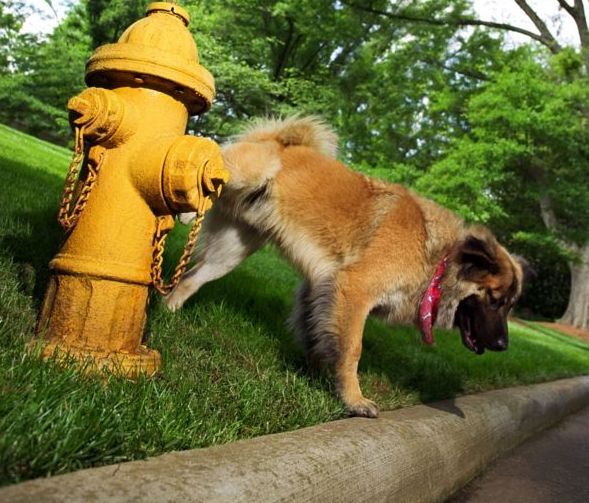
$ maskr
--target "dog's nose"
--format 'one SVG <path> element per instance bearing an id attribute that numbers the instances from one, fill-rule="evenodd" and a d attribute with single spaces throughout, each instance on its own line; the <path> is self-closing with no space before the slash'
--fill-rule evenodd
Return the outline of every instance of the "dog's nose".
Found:
<path id="1" fill-rule="evenodd" d="M 493 342 L 493 343 L 489 345 L 488 349 L 492 350 L 493 351 L 503 351 L 507 349 L 508 347 L 508 340 L 505 338 L 501 338 L 494 341 Z"/>

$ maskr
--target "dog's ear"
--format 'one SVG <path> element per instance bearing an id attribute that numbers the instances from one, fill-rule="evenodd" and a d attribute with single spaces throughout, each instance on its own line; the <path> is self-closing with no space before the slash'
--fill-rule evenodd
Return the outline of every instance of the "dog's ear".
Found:
<path id="1" fill-rule="evenodd" d="M 519 264 L 522 270 L 523 278 L 523 284 L 525 285 L 536 278 L 538 275 L 537 271 L 535 270 L 525 258 L 521 256 L 516 254 L 512 254 L 513 259 Z"/>
<path id="2" fill-rule="evenodd" d="M 456 261 L 460 266 L 460 274 L 464 279 L 476 281 L 489 274 L 497 274 L 499 271 L 499 265 L 496 252 L 497 245 L 494 239 L 472 235 L 468 235 L 458 246 L 456 253 Z"/>

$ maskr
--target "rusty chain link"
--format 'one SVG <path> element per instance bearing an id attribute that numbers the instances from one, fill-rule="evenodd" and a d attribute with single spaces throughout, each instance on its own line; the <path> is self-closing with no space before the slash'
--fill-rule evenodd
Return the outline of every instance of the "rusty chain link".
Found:
<path id="1" fill-rule="evenodd" d="M 95 168 L 90 161 L 87 165 L 88 169 L 88 173 L 72 209 L 72 202 L 76 188 L 78 184 L 82 165 L 86 156 L 84 141 L 84 126 L 76 127 L 75 128 L 75 142 L 73 154 L 65 181 L 59 210 L 57 219 L 61 226 L 67 231 L 74 227 L 85 207 L 103 161 L 104 155 L 104 151 L 100 156 L 98 163 Z"/>
<path id="2" fill-rule="evenodd" d="M 204 212 L 199 211 L 196 217 L 188 236 L 187 242 L 179 262 L 176 267 L 169 283 L 165 284 L 162 272 L 163 257 L 165 244 L 170 229 L 167 230 L 161 229 L 166 217 L 159 217 L 154 238 L 154 245 L 151 278 L 155 289 L 164 296 L 170 293 L 177 285 L 185 271 L 195 247 L 204 217 Z"/>

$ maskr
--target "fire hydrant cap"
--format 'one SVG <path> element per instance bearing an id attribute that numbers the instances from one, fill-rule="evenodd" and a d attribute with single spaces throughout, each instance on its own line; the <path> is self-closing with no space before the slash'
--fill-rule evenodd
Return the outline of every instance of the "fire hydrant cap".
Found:
<path id="1" fill-rule="evenodd" d="M 210 106 L 215 93 L 213 76 L 199 63 L 199 55 L 193 36 L 187 28 L 189 20 L 188 13 L 178 5 L 167 2 L 153 2 L 148 7 L 146 16 L 128 27 L 115 44 L 109 44 L 98 47 L 87 62 L 86 69 L 86 83 L 91 86 L 106 87 L 117 87 L 122 85 L 149 87 L 166 92 L 185 104 L 190 114 L 195 115 L 206 111 Z"/>

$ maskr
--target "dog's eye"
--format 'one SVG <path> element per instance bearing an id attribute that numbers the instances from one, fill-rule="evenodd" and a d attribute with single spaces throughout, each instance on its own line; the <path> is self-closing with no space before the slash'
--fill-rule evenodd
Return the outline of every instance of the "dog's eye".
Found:
<path id="1" fill-rule="evenodd" d="M 487 292 L 488 296 L 488 302 L 489 306 L 492 310 L 496 310 L 500 309 L 503 305 L 505 305 L 506 301 L 503 297 L 498 299 L 493 297 L 491 293 L 492 292 Z"/>

